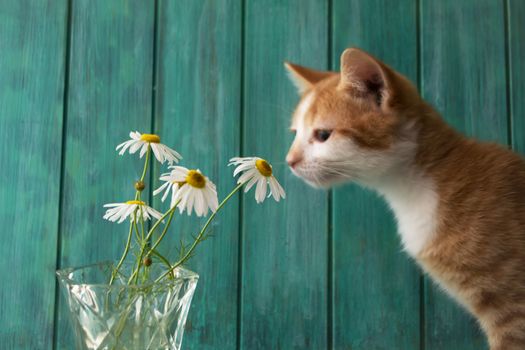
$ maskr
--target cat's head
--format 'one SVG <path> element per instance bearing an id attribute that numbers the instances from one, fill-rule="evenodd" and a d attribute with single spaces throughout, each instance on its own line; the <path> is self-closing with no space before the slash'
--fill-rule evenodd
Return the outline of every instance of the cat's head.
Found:
<path id="1" fill-rule="evenodd" d="M 416 121 L 411 117 L 421 102 L 417 89 L 404 77 L 370 55 L 358 49 L 346 49 L 341 57 L 340 73 L 317 71 L 289 63 L 285 64 L 292 80 L 301 94 L 301 99 L 292 117 L 291 130 L 296 134 L 286 159 L 293 173 L 315 187 L 328 187 L 335 184 L 354 180 L 364 184 L 376 181 L 413 159 L 415 154 L 417 133 Z"/>

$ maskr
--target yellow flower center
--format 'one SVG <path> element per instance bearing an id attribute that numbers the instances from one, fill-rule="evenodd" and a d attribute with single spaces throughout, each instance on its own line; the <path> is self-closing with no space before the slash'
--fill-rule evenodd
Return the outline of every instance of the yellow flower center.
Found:
<path id="1" fill-rule="evenodd" d="M 129 200 L 131 201 L 127 201 L 126 204 L 130 205 L 135 204 L 140 205 L 144 205 L 146 204 L 142 201 L 136 200 Z"/>
<path id="2" fill-rule="evenodd" d="M 160 138 L 158 135 L 152 134 L 142 134 L 140 138 L 143 141 L 150 143 L 160 143 Z"/>
<path id="3" fill-rule="evenodd" d="M 191 186 L 197 188 L 204 188 L 206 183 L 204 176 L 197 171 L 195 170 L 189 170 L 188 174 L 186 177 L 185 182 Z"/>
<path id="4" fill-rule="evenodd" d="M 272 176 L 272 168 L 270 164 L 267 161 L 263 159 L 257 159 L 255 163 L 255 165 L 258 170 L 263 176 L 268 177 Z"/>

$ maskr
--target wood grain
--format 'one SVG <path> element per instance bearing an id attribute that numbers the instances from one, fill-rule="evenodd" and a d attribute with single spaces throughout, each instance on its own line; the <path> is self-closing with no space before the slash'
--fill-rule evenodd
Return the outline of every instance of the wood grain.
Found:
<path id="1" fill-rule="evenodd" d="M 60 265 L 64 267 L 94 263 L 100 261 L 120 258 L 127 234 L 127 224 L 120 225 L 103 220 L 104 204 L 133 199 L 135 192 L 132 184 L 140 175 L 143 165 L 136 155 L 119 156 L 115 149 L 116 145 L 129 138 L 129 130 L 149 131 L 151 126 L 154 10 L 154 3 L 147 7 L 141 0 L 122 0 L 109 2 L 101 0 L 81 0 L 73 2 L 71 18 L 71 44 L 69 86 L 67 105 L 66 140 L 64 154 L 63 202 L 60 227 L 61 231 L 61 249 Z M 60 315 L 57 330 L 57 349 L 71 348 L 73 334 L 67 317 L 66 302 L 61 293 L 59 308 Z"/>
<path id="2" fill-rule="evenodd" d="M 238 155 L 240 146 L 241 96 L 241 33 L 242 7 L 240 2 L 232 0 L 186 0 L 182 1 L 163 1 L 159 2 L 157 92 L 155 129 L 165 142 L 180 152 L 184 158 L 180 164 L 191 169 L 198 168 L 217 185 L 219 199 L 224 198 L 235 186 L 231 167 L 226 167 L 230 158 Z M 188 317 L 187 329 L 184 336 L 184 349 L 236 349 L 237 344 L 239 201 L 239 196 L 233 198 L 220 214 L 212 227 L 213 237 L 202 243 L 188 266 L 199 274 L 200 278 Z M 196 234 L 203 223 L 194 216 L 175 216 L 169 237 L 162 243 L 167 256 L 174 260 L 179 256 L 175 249 L 182 238 L 191 243 L 190 233 Z M 160 204 L 159 197 L 154 202 Z"/>
<path id="3" fill-rule="evenodd" d="M 471 136 L 481 139 L 507 144 L 508 138 L 506 99 L 504 17 L 502 3 L 488 0 L 484 1 L 472 0 L 459 2 L 451 0 L 445 1 L 421 1 L 422 73 L 422 90 L 424 98 L 431 102 L 454 127 Z M 487 348 L 484 336 L 473 318 L 434 285 L 427 280 L 425 299 L 425 349 L 482 349 Z"/>
<path id="4" fill-rule="evenodd" d="M 243 152 L 245 156 L 257 155 L 273 163 L 274 173 L 287 192 L 287 199 L 277 204 L 270 198 L 260 205 L 255 203 L 253 190 L 244 196 L 243 216 L 242 295 L 241 349 L 324 349 L 327 343 L 327 243 L 328 239 L 327 192 L 313 190 L 291 174 L 284 160 L 293 135 L 288 131 L 292 111 L 298 100 L 297 94 L 284 69 L 283 62 L 287 60 L 312 67 L 325 68 L 327 64 L 327 3 L 319 1 L 250 1 L 246 1 L 245 31 L 244 144 Z"/>
<path id="5" fill-rule="evenodd" d="M 419 327 L 420 279 L 417 267 L 401 249 L 401 245 L 392 216 L 383 200 L 369 190 L 365 190 L 354 184 L 334 190 L 333 201 L 333 241 L 334 337 L 334 349 L 418 349 L 420 341 Z M 416 2 L 411 0 L 397 1 L 376 0 L 372 1 L 344 1 L 334 0 L 333 5 L 332 35 L 333 39 L 332 61 L 334 69 L 339 70 L 339 58 L 344 48 L 359 47 L 371 53 L 407 76 L 413 81 L 417 81 L 417 45 Z"/>
<path id="6" fill-rule="evenodd" d="M 63 110 L 65 41 L 67 22 L 67 1 L 41 1 L 37 3 L 26 1 L 7 1 L 0 6 L 0 159 L 0 194 L 2 201 L 0 208 L 0 219 L 4 226 L 1 236 L 0 254 L 3 260 L 0 269 L 0 337 L 1 347 L 7 349 L 46 349 L 52 347 L 55 288 L 54 273 L 55 268 L 58 225 Z"/>
<path id="7" fill-rule="evenodd" d="M 512 148 L 525 155 L 525 105 L 524 101 L 525 91 L 525 69 L 524 65 L 525 59 L 525 27 L 523 24 L 525 17 L 525 2 L 518 0 L 509 0 L 507 9 L 508 23 L 508 51 L 509 57 L 508 62 L 509 92 L 510 112 L 512 132 L 511 131 Z"/>

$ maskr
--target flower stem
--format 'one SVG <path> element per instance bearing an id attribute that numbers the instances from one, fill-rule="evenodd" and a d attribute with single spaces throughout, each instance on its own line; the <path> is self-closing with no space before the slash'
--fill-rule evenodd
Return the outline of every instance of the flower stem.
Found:
<path id="1" fill-rule="evenodd" d="M 166 258 L 156 250 L 152 250 L 151 253 L 156 256 L 167 266 L 168 270 L 171 270 L 171 265 L 168 260 L 167 258 Z"/>
<path id="2" fill-rule="evenodd" d="M 141 210 L 140 214 L 141 232 L 141 238 L 143 242 L 145 239 L 145 227 L 144 223 L 143 210 L 142 206 L 140 206 L 140 210 Z"/>
<path id="3" fill-rule="evenodd" d="M 137 243 L 142 244 L 142 239 L 139 232 L 138 226 L 136 222 L 137 218 L 135 217 L 132 221 L 136 238 Z"/>
<path id="4" fill-rule="evenodd" d="M 139 274 L 140 267 L 142 263 L 142 259 L 145 257 L 149 256 L 151 253 L 158 245 L 164 237 L 171 223 L 175 211 L 173 210 L 172 210 L 169 215 L 168 221 L 164 227 L 164 229 L 152 248 L 150 248 L 147 254 L 144 254 L 145 251 L 147 247 L 147 243 L 149 242 L 149 236 L 150 238 L 152 232 L 148 235 L 146 240 L 143 244 L 139 258 L 139 264 L 137 268 L 137 273 L 135 277 L 135 282 L 137 282 Z"/>
<path id="5" fill-rule="evenodd" d="M 148 144 L 148 148 L 146 152 L 146 156 L 144 165 L 143 169 L 142 174 L 139 181 L 143 182 L 144 179 L 146 175 L 148 167 L 150 156 L 150 147 Z M 135 196 L 135 200 L 139 200 L 140 198 L 141 191 L 137 190 Z"/>
<path id="6" fill-rule="evenodd" d="M 143 181 L 147 172 L 148 164 L 149 164 L 150 152 L 151 147 L 148 143 L 148 148 L 146 152 L 145 164 L 144 165 L 143 171 L 141 176 L 140 181 Z"/>
<path id="7" fill-rule="evenodd" d="M 133 273 L 130 277 L 128 281 L 128 285 L 134 278 L 136 282 L 137 281 L 139 272 L 142 265 L 142 260 L 147 246 L 146 243 L 148 242 L 155 230 L 162 221 L 169 215 L 173 213 L 176 207 L 177 206 L 174 206 L 171 208 L 159 219 L 157 221 L 152 227 L 149 231 L 142 245 L 140 254 L 139 255 L 137 262 L 137 267 Z M 165 230 L 167 230 L 167 226 L 166 224 Z"/>
<path id="8" fill-rule="evenodd" d="M 150 249 L 146 256 L 150 255 L 152 251 L 154 251 L 156 248 L 160 243 L 164 237 L 171 223 L 174 213 L 174 211 L 171 211 L 167 223 L 164 228 L 161 234 L 154 244 Z M 176 207 L 178 204 L 178 203 L 174 206 Z"/>
<path id="9" fill-rule="evenodd" d="M 121 258 L 115 269 L 114 268 L 109 284 L 111 286 L 118 272 L 129 252 L 132 237 L 133 233 L 133 220 L 130 224 L 130 227 L 127 242 L 125 248 L 125 249 Z"/>
<path id="10" fill-rule="evenodd" d="M 175 269 L 187 261 L 197 246 L 201 241 L 207 229 L 216 216 L 217 214 L 228 201 L 245 183 L 241 183 L 236 186 L 225 198 L 219 205 L 216 211 L 212 213 L 199 233 L 195 239 L 191 247 L 181 259 L 171 267 L 171 269 L 167 271 L 162 275 L 158 278 L 157 278 L 155 282 L 158 282 Z"/>

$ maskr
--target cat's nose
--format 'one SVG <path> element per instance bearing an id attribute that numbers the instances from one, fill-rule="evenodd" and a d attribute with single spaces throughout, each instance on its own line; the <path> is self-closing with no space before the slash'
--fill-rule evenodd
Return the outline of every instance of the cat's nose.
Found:
<path id="1" fill-rule="evenodd" d="M 292 154 L 288 154 L 286 158 L 286 160 L 289 166 L 293 169 L 302 159 L 302 158 L 296 155 Z"/>

